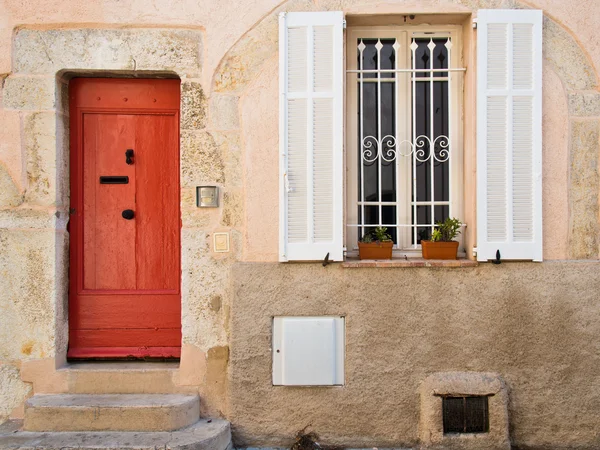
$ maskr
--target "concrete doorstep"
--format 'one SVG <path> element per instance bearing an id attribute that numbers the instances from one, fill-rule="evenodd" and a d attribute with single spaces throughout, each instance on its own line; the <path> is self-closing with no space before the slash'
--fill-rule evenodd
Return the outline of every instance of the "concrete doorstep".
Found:
<path id="1" fill-rule="evenodd" d="M 105 432 L 38 432 L 22 431 L 22 421 L 10 421 L 0 426 L 0 450 L 43 450 L 85 449 L 138 450 L 232 450 L 229 422 L 218 419 L 201 419 L 193 425 L 179 430 L 173 431 L 140 432 L 136 431 L 122 432 L 109 431 Z"/>

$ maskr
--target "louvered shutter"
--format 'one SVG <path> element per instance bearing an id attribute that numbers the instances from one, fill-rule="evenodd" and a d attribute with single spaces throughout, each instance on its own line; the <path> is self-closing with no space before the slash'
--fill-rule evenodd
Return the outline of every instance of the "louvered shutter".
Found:
<path id="1" fill-rule="evenodd" d="M 329 252 L 329 260 L 343 261 L 343 153 L 343 12 L 317 12 L 312 13 L 281 13 L 280 18 L 279 45 L 280 113 L 280 261 L 305 260 L 323 260 Z"/>
<path id="2" fill-rule="evenodd" d="M 500 251 L 501 259 L 542 260 L 542 67 L 542 12 L 538 10 L 479 10 L 478 15 L 477 44 L 477 234 L 477 259 L 483 261 L 496 258 L 496 251 Z"/>

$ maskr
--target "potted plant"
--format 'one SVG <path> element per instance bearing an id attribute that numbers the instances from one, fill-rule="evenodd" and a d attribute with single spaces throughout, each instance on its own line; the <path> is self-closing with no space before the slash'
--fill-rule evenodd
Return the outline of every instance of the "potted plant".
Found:
<path id="1" fill-rule="evenodd" d="M 358 243 L 359 249 L 359 259 L 392 259 L 392 252 L 393 242 L 390 235 L 387 232 L 387 227 L 376 227 L 373 231 L 366 233 Z"/>
<path id="2" fill-rule="evenodd" d="M 437 223 L 435 228 L 431 236 L 431 240 L 421 240 L 422 252 L 423 259 L 457 259 L 458 241 L 453 240 L 460 232 L 460 228 L 462 224 L 457 218 L 447 218 L 445 221 Z"/>

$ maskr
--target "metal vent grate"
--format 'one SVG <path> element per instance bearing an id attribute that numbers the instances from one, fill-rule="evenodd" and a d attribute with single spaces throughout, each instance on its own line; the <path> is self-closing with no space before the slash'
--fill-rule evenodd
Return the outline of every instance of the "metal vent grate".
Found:
<path id="1" fill-rule="evenodd" d="M 443 397 L 443 423 L 444 433 L 481 433 L 489 431 L 488 396 L 464 396 L 462 397 Z"/>

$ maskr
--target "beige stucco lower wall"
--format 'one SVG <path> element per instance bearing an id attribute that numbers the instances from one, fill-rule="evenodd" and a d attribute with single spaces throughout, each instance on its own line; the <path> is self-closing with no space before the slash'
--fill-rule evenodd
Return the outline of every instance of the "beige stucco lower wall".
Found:
<path id="1" fill-rule="evenodd" d="M 321 443 L 355 446 L 408 447 L 418 443 L 419 385 L 433 372 L 459 371 L 496 372 L 503 378 L 508 388 L 511 443 L 521 448 L 599 448 L 600 398 L 599 348 L 600 322 L 600 262 L 550 262 L 538 264 L 522 263 L 485 264 L 471 269 L 371 269 L 343 268 L 337 264 L 325 267 L 314 264 L 239 263 L 232 268 L 234 296 L 232 301 L 229 409 L 236 443 L 262 445 L 289 444 L 297 432 L 308 425 L 321 436 Z M 281 315 L 344 315 L 346 319 L 345 387 L 311 388 L 271 386 L 271 317 Z"/>

